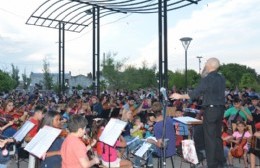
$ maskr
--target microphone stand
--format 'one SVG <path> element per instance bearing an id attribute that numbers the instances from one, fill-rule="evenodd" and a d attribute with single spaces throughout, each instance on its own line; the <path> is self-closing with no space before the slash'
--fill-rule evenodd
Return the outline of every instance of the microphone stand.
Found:
<path id="1" fill-rule="evenodd" d="M 162 166 L 165 168 L 166 168 L 166 145 L 167 147 L 166 142 L 165 136 L 166 132 L 166 115 L 167 101 L 167 97 L 165 97 L 162 102 L 163 102 L 163 125 L 162 140 L 162 144 L 163 142 L 162 146 L 163 152 L 163 156 L 161 164 L 161 168 Z"/>

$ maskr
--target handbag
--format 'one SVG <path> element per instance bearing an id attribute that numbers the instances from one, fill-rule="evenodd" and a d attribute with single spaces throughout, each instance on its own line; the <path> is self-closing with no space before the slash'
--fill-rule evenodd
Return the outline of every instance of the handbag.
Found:
<path id="1" fill-rule="evenodd" d="M 182 140 L 182 146 L 183 158 L 189 162 L 194 164 L 198 164 L 198 162 L 199 164 L 198 159 L 194 143 L 194 141 L 189 139 L 185 139 L 187 140 Z"/>

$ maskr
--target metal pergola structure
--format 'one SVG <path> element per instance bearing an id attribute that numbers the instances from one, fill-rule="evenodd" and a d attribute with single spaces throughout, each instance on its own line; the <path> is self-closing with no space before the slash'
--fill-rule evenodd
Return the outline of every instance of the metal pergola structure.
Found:
<path id="1" fill-rule="evenodd" d="M 79 33 L 92 24 L 93 28 L 93 68 L 92 73 L 94 93 L 100 96 L 100 68 L 100 18 L 114 14 L 121 13 L 125 14 L 128 13 L 145 14 L 158 13 L 158 34 L 159 42 L 158 46 L 159 50 L 158 56 L 159 60 L 159 88 L 163 87 L 168 88 L 168 64 L 167 31 L 167 12 L 170 11 L 179 9 L 194 4 L 198 4 L 199 0 L 47 0 L 34 11 L 25 24 L 57 29 L 59 30 L 59 90 L 64 92 L 64 87 L 65 81 L 64 77 L 65 65 L 65 31 L 77 32 Z"/>

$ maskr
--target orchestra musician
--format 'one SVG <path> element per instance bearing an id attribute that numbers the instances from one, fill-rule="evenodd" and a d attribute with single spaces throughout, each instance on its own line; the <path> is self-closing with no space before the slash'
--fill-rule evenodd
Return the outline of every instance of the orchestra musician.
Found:
<path id="1" fill-rule="evenodd" d="M 71 117 L 68 123 L 68 128 L 70 132 L 63 142 L 61 149 L 62 164 L 62 168 L 75 168 L 79 167 L 84 168 L 89 168 L 96 164 L 99 164 L 99 158 L 95 156 L 91 159 L 87 156 L 87 152 L 91 149 L 92 144 L 87 146 L 83 143 L 82 138 L 85 134 L 86 131 L 87 121 L 83 116 L 77 114 L 72 116 Z"/>
<path id="2" fill-rule="evenodd" d="M 9 99 L 10 100 L 6 100 L 3 105 L 3 110 L 0 111 L 0 113 L 2 124 L 5 124 L 9 122 L 9 121 L 13 121 L 15 123 L 11 125 L 13 126 L 11 127 L 9 127 L 1 134 L 7 137 L 12 137 L 15 133 L 17 130 L 17 128 L 21 126 L 23 122 L 27 119 L 28 113 L 23 110 L 25 109 L 20 108 L 16 109 L 14 106 L 14 105 L 13 101 Z"/>
<path id="3" fill-rule="evenodd" d="M 64 140 L 64 138 L 67 134 L 64 132 L 66 131 L 65 129 L 59 137 L 57 137 L 48 150 L 42 157 L 41 159 L 42 159 L 40 166 L 42 168 L 60 168 L 61 166 L 61 157 L 60 152 L 61 146 Z M 60 129 L 61 127 L 61 116 L 59 112 L 54 111 L 50 111 L 45 114 L 40 127 L 49 126 Z"/>
<path id="4" fill-rule="evenodd" d="M 8 163 L 10 160 L 10 158 L 8 150 L 6 146 L 11 143 L 15 142 L 16 141 L 12 138 L 9 138 L 5 139 L 0 139 L 0 167 L 3 168 L 7 168 Z"/>
<path id="5" fill-rule="evenodd" d="M 42 105 L 37 105 L 34 110 L 34 111 L 33 115 L 29 118 L 29 121 L 33 123 L 34 124 L 35 124 L 34 126 L 25 137 L 25 142 L 30 142 L 32 138 L 36 135 L 39 129 L 41 120 L 43 119 L 45 111 L 46 111 L 45 107 Z M 34 156 L 30 154 L 29 157 L 29 159 L 28 168 L 34 168 L 36 163 L 36 159 L 35 156 Z"/>

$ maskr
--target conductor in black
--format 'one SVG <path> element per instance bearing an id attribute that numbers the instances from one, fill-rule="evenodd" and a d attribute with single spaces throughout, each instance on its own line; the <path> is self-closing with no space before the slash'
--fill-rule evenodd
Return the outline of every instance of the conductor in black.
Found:
<path id="1" fill-rule="evenodd" d="M 211 58 L 207 60 L 207 61 L 203 70 L 202 75 L 201 73 L 202 78 L 197 87 L 193 90 L 188 93 L 183 95 L 175 93 L 170 96 L 171 99 L 194 99 L 202 95 L 202 104 L 204 108 L 203 123 L 203 127 L 205 144 L 207 164 L 208 168 L 219 168 L 224 167 L 226 160 L 224 157 L 223 147 L 223 143 L 221 137 L 222 121 L 225 109 L 224 105 L 225 103 L 225 79 L 221 74 L 217 72 L 219 68 L 220 64 L 219 60 L 216 58 Z"/>

